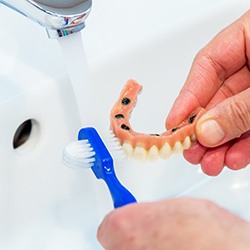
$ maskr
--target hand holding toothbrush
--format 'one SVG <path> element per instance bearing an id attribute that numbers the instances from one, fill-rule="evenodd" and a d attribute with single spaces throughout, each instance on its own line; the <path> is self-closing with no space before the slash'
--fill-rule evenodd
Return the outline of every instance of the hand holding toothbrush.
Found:
<path id="1" fill-rule="evenodd" d="M 201 164 L 202 170 L 209 175 L 218 175 L 225 166 L 233 170 L 244 168 L 250 163 L 250 156 L 249 152 L 250 146 L 250 48 L 250 11 L 248 11 L 242 17 L 222 31 L 206 46 L 198 53 L 194 61 L 187 79 L 167 118 L 166 125 L 167 129 L 173 127 L 185 118 L 198 106 L 202 106 L 208 110 L 198 121 L 196 127 L 196 133 L 199 143 L 194 144 L 190 149 L 184 152 L 184 156 L 191 164 Z"/>

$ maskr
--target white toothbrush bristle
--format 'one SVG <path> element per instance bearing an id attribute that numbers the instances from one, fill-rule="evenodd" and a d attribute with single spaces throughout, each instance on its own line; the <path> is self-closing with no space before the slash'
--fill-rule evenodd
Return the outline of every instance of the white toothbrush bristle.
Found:
<path id="1" fill-rule="evenodd" d="M 85 168 L 89 168 L 95 165 L 94 164 L 95 159 L 94 157 L 95 153 L 88 140 L 80 140 L 78 141 L 74 141 L 67 145 L 64 150 L 62 158 L 65 165 L 72 167 Z"/>
<path id="2" fill-rule="evenodd" d="M 87 140 L 82 140 L 74 141 L 69 144 L 65 147 L 63 152 L 62 159 L 64 164 L 70 167 L 81 168 L 89 168 L 93 166 L 94 166 L 95 158 L 95 152 L 88 140 L 86 139 Z M 112 131 L 109 131 L 111 132 L 105 134 L 103 140 L 103 141 L 105 145 L 115 162 L 119 163 L 119 161 L 123 162 L 126 157 L 123 150 L 118 138 L 114 135 Z"/>
<path id="3" fill-rule="evenodd" d="M 116 161 L 122 160 L 122 161 L 126 158 L 123 150 L 119 140 L 114 134 L 111 130 L 110 130 L 107 136 L 104 137 L 103 140 L 113 159 Z"/>

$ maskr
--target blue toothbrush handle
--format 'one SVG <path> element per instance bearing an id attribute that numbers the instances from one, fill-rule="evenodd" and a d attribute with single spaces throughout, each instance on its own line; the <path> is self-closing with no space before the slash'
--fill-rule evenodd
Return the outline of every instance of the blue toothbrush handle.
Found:
<path id="1" fill-rule="evenodd" d="M 108 187 L 113 200 L 114 206 L 114 208 L 117 208 L 128 204 L 137 202 L 135 198 L 119 181 L 114 173 L 110 175 L 106 175 L 105 181 Z"/>
<path id="2" fill-rule="evenodd" d="M 85 140 L 87 139 L 93 150 L 95 152 L 94 157 L 94 162 L 91 168 L 97 179 L 103 179 L 107 185 L 113 200 L 114 207 L 117 208 L 123 206 L 127 204 L 136 202 L 136 200 L 132 194 L 121 184 L 116 176 L 113 164 L 113 159 L 105 145 L 96 130 L 91 127 L 87 127 L 89 128 L 84 128 L 79 131 L 78 138 L 80 140 Z"/>

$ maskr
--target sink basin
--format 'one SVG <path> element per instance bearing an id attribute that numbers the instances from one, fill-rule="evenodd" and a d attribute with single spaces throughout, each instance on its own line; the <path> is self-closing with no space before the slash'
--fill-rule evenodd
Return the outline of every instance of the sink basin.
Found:
<path id="1" fill-rule="evenodd" d="M 0 75 L 0 113 L 1 117 L 0 148 L 0 248 L 6 250 L 53 250 L 58 249 L 85 250 L 102 249 L 96 239 L 96 231 L 103 216 L 113 209 L 112 201 L 106 187 L 102 181 L 97 181 L 91 171 L 84 169 L 74 170 L 64 167 L 61 161 L 62 150 L 69 142 L 75 139 L 81 126 L 70 81 L 64 65 L 63 57 L 57 42 L 47 38 L 46 32 L 42 33 L 41 28 L 17 14 L 1 6 L 1 31 L 4 38 L 0 40 L 0 54 L 6 63 L 2 63 Z M 121 90 L 127 80 L 133 78 L 143 85 L 144 89 L 132 114 L 131 122 L 135 130 L 144 132 L 155 133 L 163 132 L 165 120 L 170 108 L 185 80 L 195 54 L 219 31 L 246 11 L 249 5 L 248 0 L 215 0 L 205 3 L 195 0 L 186 1 L 182 0 L 167 5 L 166 0 L 155 0 L 158 9 L 153 12 L 151 2 L 139 1 L 127 1 L 121 4 L 114 0 L 94 4 L 92 13 L 83 32 L 84 42 L 91 75 L 91 85 L 94 92 L 91 103 L 92 114 L 88 119 L 103 136 L 109 129 L 109 113 Z M 193 166 L 186 162 L 181 155 L 173 155 L 169 160 L 161 160 L 154 163 L 142 163 L 131 160 L 119 161 L 115 167 L 117 175 L 121 181 L 136 197 L 138 201 L 153 201 L 166 198 L 182 196 L 191 196 L 211 199 L 224 207 L 250 221 L 249 193 L 250 168 L 235 172 L 226 169 L 220 176 L 212 178 L 203 174 L 198 166 Z M 23 145 L 14 143 L 16 131 L 27 136 Z"/>
<path id="2" fill-rule="evenodd" d="M 136 80 L 143 85 L 143 90 L 131 117 L 131 124 L 135 131 L 147 133 L 160 133 L 164 131 L 165 119 L 176 97 L 184 82 L 196 53 L 219 31 L 245 12 L 247 8 L 245 0 L 240 3 L 224 6 L 204 15 L 197 15 L 187 22 L 171 27 L 162 25 L 159 29 L 152 30 L 140 40 L 139 37 L 133 44 L 129 44 L 110 53 L 105 57 L 92 65 L 92 80 L 93 88 L 102 90 L 96 93 L 94 102 L 96 126 L 101 130 L 104 124 L 108 124 L 108 116 L 111 109 L 126 81 L 131 78 Z M 190 196 L 207 198 L 238 214 L 246 219 L 250 219 L 249 193 L 250 189 L 250 168 L 235 172 L 225 169 L 219 177 L 209 177 L 202 173 L 199 166 L 194 166 L 186 162 L 181 155 L 174 155 L 168 160 L 161 160 L 154 163 L 140 163 L 130 160 L 116 166 L 117 174 L 123 182 L 135 195 L 139 201 L 151 201 L 159 199 L 180 196 Z M 104 205 L 106 197 L 102 195 Z"/>

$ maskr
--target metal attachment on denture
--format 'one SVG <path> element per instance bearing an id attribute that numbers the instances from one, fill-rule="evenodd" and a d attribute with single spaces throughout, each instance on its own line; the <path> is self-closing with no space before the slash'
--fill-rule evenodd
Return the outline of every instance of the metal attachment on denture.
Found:
<path id="1" fill-rule="evenodd" d="M 174 128 L 170 131 L 174 132 L 179 129 L 181 128 L 179 127 L 175 127 L 177 128 Z"/>
<path id="2" fill-rule="evenodd" d="M 125 97 L 125 98 L 122 99 L 121 103 L 125 106 L 129 104 L 131 102 L 130 99 Z"/>
<path id="3" fill-rule="evenodd" d="M 189 117 L 189 123 L 193 123 L 194 119 L 195 119 L 196 115 L 191 115 L 193 116 Z"/>
<path id="4" fill-rule="evenodd" d="M 116 114 L 115 117 L 117 119 L 124 119 L 125 118 L 123 114 Z"/>
<path id="5" fill-rule="evenodd" d="M 130 127 L 125 124 L 122 124 L 121 127 L 123 130 L 130 130 Z"/>

